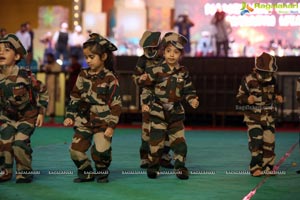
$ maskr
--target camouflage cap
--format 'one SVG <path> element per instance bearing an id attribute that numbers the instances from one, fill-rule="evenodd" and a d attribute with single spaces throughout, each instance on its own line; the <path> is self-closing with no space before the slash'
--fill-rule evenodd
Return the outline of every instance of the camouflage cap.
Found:
<path id="1" fill-rule="evenodd" d="M 17 53 L 19 53 L 21 56 L 21 58 L 25 57 L 27 54 L 27 52 L 23 45 L 17 36 L 13 34 L 8 34 L 5 36 L 1 39 L 0 38 L 0 43 L 9 43 L 16 49 Z"/>
<path id="2" fill-rule="evenodd" d="M 169 42 L 177 48 L 179 49 L 183 49 L 185 45 L 186 45 L 188 41 L 187 38 L 180 34 L 173 32 L 169 32 L 165 34 L 162 40 L 163 45 L 165 45 Z"/>
<path id="3" fill-rule="evenodd" d="M 159 45 L 161 32 L 157 32 L 145 31 L 143 34 L 142 38 L 140 39 L 139 44 L 142 48 L 153 47 L 157 47 Z"/>
<path id="4" fill-rule="evenodd" d="M 260 56 L 255 58 L 255 69 L 262 71 L 269 72 L 276 72 L 278 68 L 276 64 L 276 58 L 273 56 L 267 53 L 263 52 Z"/>
<path id="5" fill-rule="evenodd" d="M 111 42 L 110 41 L 99 34 L 97 33 L 92 33 L 89 35 L 90 37 L 85 43 L 95 42 L 101 45 L 102 46 L 106 47 L 109 51 L 116 51 L 117 49 L 117 47 Z"/>

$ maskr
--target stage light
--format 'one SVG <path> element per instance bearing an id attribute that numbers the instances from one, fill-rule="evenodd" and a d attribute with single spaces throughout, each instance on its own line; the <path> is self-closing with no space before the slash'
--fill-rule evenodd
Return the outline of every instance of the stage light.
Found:
<path id="1" fill-rule="evenodd" d="M 80 24 L 81 22 L 81 14 L 80 16 L 81 9 L 81 5 L 82 1 L 80 0 L 74 0 L 73 3 L 73 11 L 72 9 L 73 15 L 73 25 L 75 26 Z"/>

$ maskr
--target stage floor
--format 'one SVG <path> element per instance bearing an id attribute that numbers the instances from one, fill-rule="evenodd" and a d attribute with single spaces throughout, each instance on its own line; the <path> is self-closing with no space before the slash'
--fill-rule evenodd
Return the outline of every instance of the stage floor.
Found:
<path id="1" fill-rule="evenodd" d="M 139 168 L 139 162 L 140 128 L 117 128 L 112 142 L 113 159 L 110 169 L 111 173 L 109 178 L 110 182 L 106 184 L 100 184 L 95 182 L 83 183 L 72 183 L 72 179 L 76 177 L 76 170 L 70 158 L 68 150 L 73 133 L 72 128 L 54 127 L 38 128 L 32 137 L 33 155 L 33 170 L 38 173 L 31 184 L 16 184 L 14 180 L 4 183 L 0 183 L 0 200 L 11 200 L 15 199 L 22 200 L 51 200 L 55 199 L 64 200 L 91 199 L 120 200 L 146 200 L 150 199 L 159 200 L 205 199 L 227 200 L 242 199 L 256 186 L 263 181 L 265 177 L 254 178 L 247 173 L 250 156 L 247 145 L 247 136 L 245 130 L 211 130 L 189 129 L 185 132 L 188 146 L 188 154 L 186 164 L 191 173 L 189 180 L 180 180 L 168 169 L 161 169 L 162 174 L 156 179 L 148 179 L 145 171 Z M 252 199 L 272 200 L 297 199 L 300 195 L 299 185 L 300 175 L 295 172 L 300 169 L 300 161 L 299 146 L 297 146 L 291 154 L 279 168 L 280 175 L 267 178 L 264 183 L 256 192 Z M 299 139 L 299 134 L 295 132 L 282 132 L 276 132 L 276 146 L 277 162 Z M 293 166 L 293 161 L 299 165 Z"/>

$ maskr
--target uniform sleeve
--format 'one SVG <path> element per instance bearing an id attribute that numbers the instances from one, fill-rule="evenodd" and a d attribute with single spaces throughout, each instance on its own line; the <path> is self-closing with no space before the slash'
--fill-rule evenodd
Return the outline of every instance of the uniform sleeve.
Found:
<path id="1" fill-rule="evenodd" d="M 241 83 L 239 87 L 238 92 L 236 96 L 237 102 L 240 104 L 245 105 L 243 104 L 248 104 L 249 91 L 246 79 L 246 77 L 243 77 L 241 81 Z"/>
<path id="2" fill-rule="evenodd" d="M 153 93 L 151 89 L 147 87 L 144 87 L 142 90 L 142 92 L 140 96 L 141 105 L 149 105 L 153 98 L 151 97 L 153 97 Z"/>
<path id="3" fill-rule="evenodd" d="M 120 93 L 120 88 L 119 84 L 118 79 L 114 77 L 115 78 L 111 80 L 109 84 L 109 95 L 108 104 L 110 108 L 111 112 L 109 117 L 108 126 L 112 128 L 115 128 L 119 121 L 119 118 L 121 114 L 122 110 L 122 105 Z"/>
<path id="4" fill-rule="evenodd" d="M 185 71 L 184 75 L 183 79 L 184 77 L 184 86 L 182 92 L 182 94 L 185 100 L 191 104 L 191 101 L 197 97 L 196 90 L 191 80 L 191 78 L 188 71 Z"/>
<path id="5" fill-rule="evenodd" d="M 139 86 L 140 86 L 140 83 L 138 81 L 140 77 L 145 71 L 146 64 L 146 60 L 145 58 L 141 56 L 140 58 L 139 56 L 135 69 L 135 71 L 132 77 L 135 84 Z"/>
<path id="6" fill-rule="evenodd" d="M 157 80 L 157 71 L 162 67 L 158 66 L 155 66 L 151 67 L 147 67 L 145 70 L 146 75 L 147 73 L 147 79 L 143 81 L 141 81 L 140 86 L 145 87 L 149 86 L 153 86 Z"/>
<path id="7" fill-rule="evenodd" d="M 37 81 L 33 75 L 31 78 L 32 79 L 33 87 L 33 92 L 38 95 L 36 95 L 37 106 L 39 110 L 39 114 L 45 114 L 48 103 L 49 97 L 48 92 L 46 86 L 40 81 L 38 79 Z"/>
<path id="8" fill-rule="evenodd" d="M 153 99 L 153 90 L 155 86 L 155 82 L 157 81 L 157 74 L 154 72 L 157 70 L 154 70 L 159 68 L 157 67 L 149 67 L 147 68 L 146 68 L 145 72 L 148 76 L 146 80 L 141 83 L 144 86 L 142 92 L 140 96 L 141 105 L 145 104 L 148 105 Z"/>

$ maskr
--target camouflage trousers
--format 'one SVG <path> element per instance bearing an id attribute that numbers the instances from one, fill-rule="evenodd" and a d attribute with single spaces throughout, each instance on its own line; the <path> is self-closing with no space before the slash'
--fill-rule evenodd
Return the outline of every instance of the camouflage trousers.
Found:
<path id="1" fill-rule="evenodd" d="M 34 123 L 36 118 L 35 117 L 26 121 L 10 121 L 6 122 L 1 125 L 0 136 L 0 169 L 7 173 L 12 174 L 14 159 L 16 162 L 16 179 L 26 179 L 32 177 L 32 150 L 31 145 L 30 138 L 33 133 L 35 129 Z"/>
<path id="2" fill-rule="evenodd" d="M 150 152 L 149 141 L 150 137 L 149 137 L 151 126 L 150 121 L 149 117 L 150 118 L 149 112 L 143 112 L 142 115 L 142 128 L 141 143 L 140 150 L 139 148 L 140 158 L 142 160 L 148 160 L 148 155 Z M 169 161 L 171 160 L 171 155 L 169 154 L 170 150 L 170 144 L 168 136 L 166 134 L 166 139 L 164 143 L 164 148 L 162 156 L 162 159 L 166 159 L 164 160 Z"/>
<path id="3" fill-rule="evenodd" d="M 88 128 L 81 128 L 77 127 L 74 134 L 70 148 L 70 152 L 71 158 L 75 164 L 78 169 L 78 177 L 84 179 L 88 179 L 94 177 L 94 174 L 100 174 L 103 176 L 108 176 L 109 174 L 108 168 L 110 165 L 112 159 L 111 154 L 112 149 L 111 146 L 112 139 L 104 136 L 104 130 L 95 129 L 95 130 Z M 86 153 L 91 146 L 91 156 L 95 164 L 96 172 L 93 172 L 93 169 L 91 165 L 91 162 Z M 92 145 L 92 141 L 95 143 Z"/>
<path id="4" fill-rule="evenodd" d="M 187 151 L 187 146 L 184 134 L 184 126 L 183 122 L 185 117 L 184 116 L 184 112 L 181 104 L 178 109 L 175 108 L 169 111 L 164 110 L 159 104 L 153 103 L 150 113 L 150 118 L 151 126 L 149 143 L 150 147 L 150 152 L 149 159 L 150 163 L 148 169 L 159 170 L 159 162 L 164 150 L 166 135 L 169 137 L 170 147 L 174 154 L 174 168 L 177 169 L 185 167 L 185 162 Z"/>
<path id="5" fill-rule="evenodd" d="M 251 153 L 250 172 L 253 173 L 258 169 L 266 172 L 272 170 L 275 162 L 275 125 L 264 126 L 257 124 L 247 124 L 248 128 L 248 145 L 250 153 Z"/>

